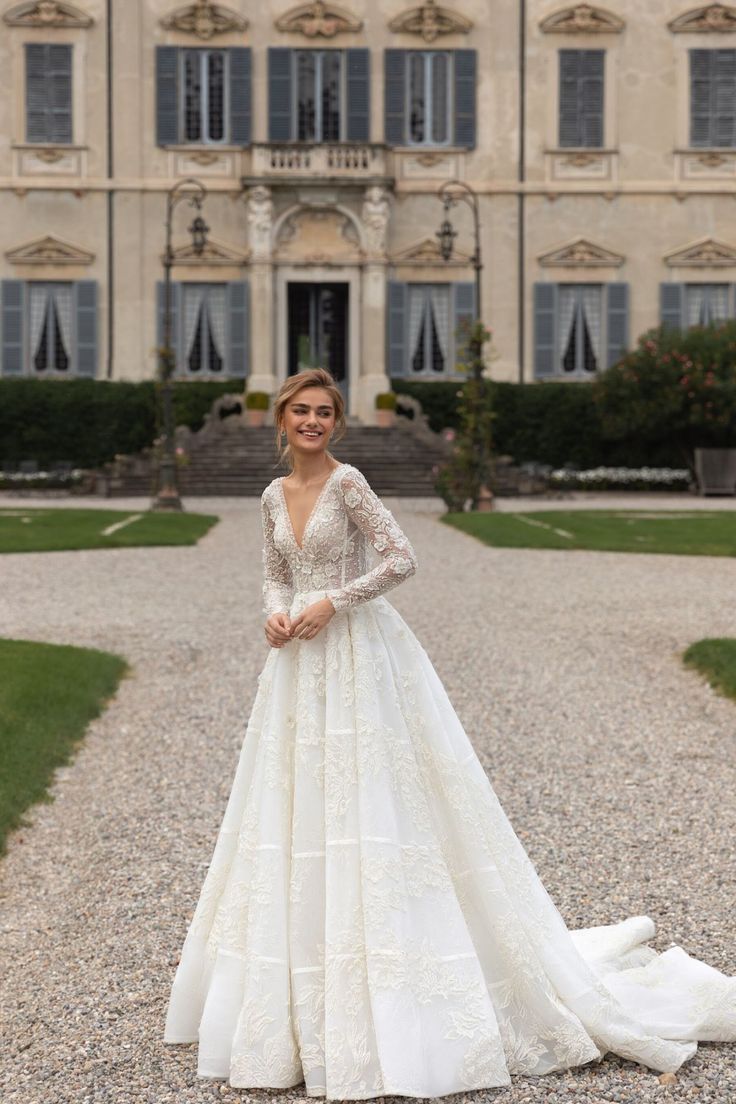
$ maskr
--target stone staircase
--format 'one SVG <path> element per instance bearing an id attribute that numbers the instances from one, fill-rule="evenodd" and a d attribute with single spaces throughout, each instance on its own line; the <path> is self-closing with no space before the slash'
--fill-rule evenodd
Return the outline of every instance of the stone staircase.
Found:
<path id="1" fill-rule="evenodd" d="M 179 491 L 182 496 L 259 496 L 272 478 L 286 473 L 276 462 L 273 426 L 250 427 L 233 415 L 217 423 L 210 422 L 198 433 L 177 429 L 177 445 L 185 449 L 187 462 L 178 466 Z M 428 497 L 436 495 L 432 467 L 446 457 L 448 447 L 442 438 L 405 417 L 399 417 L 391 428 L 350 424 L 344 437 L 329 449 L 338 460 L 353 464 L 362 471 L 375 491 L 382 496 Z M 107 497 L 152 496 L 155 492 L 155 472 L 150 448 L 135 456 L 121 457 L 106 466 L 98 477 L 99 493 Z"/>

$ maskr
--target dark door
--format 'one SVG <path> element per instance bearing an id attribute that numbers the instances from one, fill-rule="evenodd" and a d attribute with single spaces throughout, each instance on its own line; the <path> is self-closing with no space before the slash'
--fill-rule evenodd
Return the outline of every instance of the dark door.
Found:
<path id="1" fill-rule="evenodd" d="M 347 398 L 348 366 L 347 362 L 348 336 L 348 285 L 344 283 L 297 283 L 288 283 L 288 370 L 290 375 L 309 367 L 323 367 L 328 369 L 339 383 L 343 395 Z"/>

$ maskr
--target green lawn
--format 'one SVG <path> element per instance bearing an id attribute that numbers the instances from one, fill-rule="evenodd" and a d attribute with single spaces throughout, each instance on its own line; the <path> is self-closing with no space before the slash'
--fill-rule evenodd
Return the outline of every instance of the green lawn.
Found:
<path id="1" fill-rule="evenodd" d="M 441 520 L 493 546 L 508 547 L 568 549 L 720 556 L 736 556 L 736 511 L 683 510 L 669 511 L 607 510 L 546 511 L 517 513 L 450 513 L 443 515 Z"/>
<path id="2" fill-rule="evenodd" d="M 100 714 L 128 669 L 127 661 L 116 655 L 90 649 L 25 641 L 0 639 L 0 844 L 0 854 L 4 852 L 8 832 L 26 823 L 23 812 L 37 801 L 49 800 L 47 789 L 55 769 L 68 761 L 91 720 Z"/>
<path id="3" fill-rule="evenodd" d="M 736 699 L 736 638 L 712 638 L 699 641 L 690 646 L 682 656 L 685 664 L 698 670 L 708 681 L 713 688 L 725 696 Z"/>
<path id="4" fill-rule="evenodd" d="M 104 509 L 86 509 L 1 507 L 0 512 L 0 553 L 154 546 L 194 545 L 219 520 L 216 516 L 190 513 L 165 513 L 153 512 L 144 507 L 139 511 L 124 511 Z"/>

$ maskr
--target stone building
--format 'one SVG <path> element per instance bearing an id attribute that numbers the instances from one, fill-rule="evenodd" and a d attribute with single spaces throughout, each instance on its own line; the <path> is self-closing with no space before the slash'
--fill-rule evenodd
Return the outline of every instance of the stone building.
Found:
<path id="1" fill-rule="evenodd" d="M 375 396 L 396 376 L 432 380 L 455 377 L 458 322 L 475 314 L 472 217 L 463 203 L 450 212 L 457 234 L 453 256 L 443 261 L 435 234 L 444 215 L 437 189 L 450 178 L 466 182 L 478 196 L 483 264 L 481 315 L 493 331 L 492 376 L 512 381 L 587 380 L 659 320 L 682 326 L 736 313 L 736 7 L 718 3 L 690 9 L 680 0 L 609 0 L 610 7 L 540 0 L 346 0 L 196 2 L 179 7 L 166 0 L 33 0 L 0 7 L 1 364 L 3 376 L 152 378 L 163 333 L 162 265 L 167 191 L 190 176 L 206 186 L 207 246 L 197 254 L 188 231 L 193 212 L 185 202 L 174 210 L 171 321 L 179 377 L 234 378 L 271 393 L 298 366 L 325 362 L 341 379 L 351 414 L 371 423 Z"/>

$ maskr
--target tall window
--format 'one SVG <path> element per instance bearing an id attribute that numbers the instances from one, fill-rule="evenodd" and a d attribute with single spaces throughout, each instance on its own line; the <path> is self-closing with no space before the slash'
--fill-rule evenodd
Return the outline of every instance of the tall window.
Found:
<path id="1" fill-rule="evenodd" d="M 407 77 L 407 101 L 408 139 L 410 144 L 435 145 L 449 143 L 451 132 L 451 53 L 446 51 L 412 51 L 408 54 Z"/>
<path id="2" fill-rule="evenodd" d="M 300 141 L 320 142 L 339 141 L 342 136 L 343 96 L 343 56 L 340 50 L 297 50 L 293 52 L 296 130 L 296 139 Z"/>
<path id="3" fill-rule="evenodd" d="M 72 142 L 72 45 L 27 43 L 25 47 L 26 71 L 26 141 L 31 142 L 62 144 Z"/>
<path id="4" fill-rule="evenodd" d="M 187 284 L 182 284 L 183 302 L 183 348 L 185 372 L 197 375 L 223 372 L 225 362 L 226 332 L 226 285 L 214 284 Z"/>
<path id="5" fill-rule="evenodd" d="M 183 49 L 180 52 L 182 69 L 181 87 L 183 94 L 181 107 L 183 140 L 187 142 L 216 143 L 226 141 L 226 128 L 227 50 Z"/>
<path id="6" fill-rule="evenodd" d="M 448 285 L 428 285 L 410 285 L 408 289 L 408 334 L 410 374 L 435 374 L 445 372 L 450 365 L 450 289 Z"/>
<path id="7" fill-rule="evenodd" d="M 602 147 L 604 143 L 604 51 L 599 49 L 564 49 L 560 51 L 559 88 L 559 147 Z"/>
<path id="8" fill-rule="evenodd" d="M 690 54 L 690 144 L 694 147 L 736 147 L 736 49 L 691 49 Z"/>
<path id="9" fill-rule="evenodd" d="M 30 355 L 33 372 L 40 374 L 49 374 L 69 371 L 73 337 L 73 292 L 71 283 L 49 283 L 31 282 L 29 287 L 30 335 Z"/>
<path id="10" fill-rule="evenodd" d="M 686 284 L 685 289 L 685 320 L 687 326 L 704 325 L 727 319 L 729 315 L 729 284 Z"/>
<path id="11" fill-rule="evenodd" d="M 600 285 L 559 285 L 559 361 L 558 370 L 563 374 L 583 375 L 596 372 L 601 365 L 602 347 L 602 289 Z"/>

